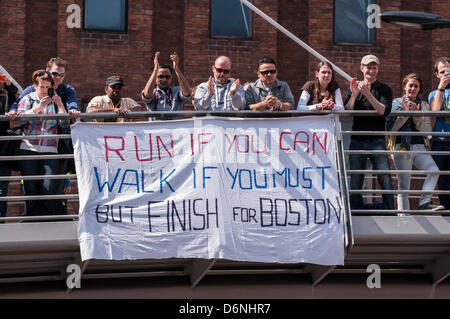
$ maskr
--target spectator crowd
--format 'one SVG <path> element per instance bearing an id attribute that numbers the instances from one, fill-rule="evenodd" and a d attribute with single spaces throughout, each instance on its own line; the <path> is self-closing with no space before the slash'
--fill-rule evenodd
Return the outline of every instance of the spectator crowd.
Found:
<path id="1" fill-rule="evenodd" d="M 160 52 L 154 55 L 154 69 L 141 93 L 142 104 L 121 94 L 126 81 L 118 74 L 106 78 L 104 95 L 94 96 L 87 106 L 87 113 L 116 112 L 120 121 L 128 120 L 123 116 L 130 112 L 183 111 L 186 101 L 191 101 L 196 110 L 220 111 L 225 110 L 247 110 L 277 112 L 292 110 L 315 111 L 376 110 L 378 117 L 354 116 L 352 131 L 381 131 L 418 132 L 417 136 L 410 134 L 390 136 L 388 146 L 384 135 L 351 135 L 350 150 L 375 151 L 385 151 L 389 149 L 399 151 L 415 151 L 411 153 L 395 152 L 393 159 L 396 169 L 408 171 L 415 167 L 428 173 L 424 179 L 418 210 L 450 210 L 450 194 L 439 194 L 440 206 L 432 202 L 431 193 L 437 185 L 439 190 L 449 191 L 449 174 L 438 174 L 442 171 L 450 171 L 449 154 L 431 156 L 428 151 L 450 151 L 450 138 L 442 135 L 424 136 L 419 132 L 430 132 L 443 133 L 450 132 L 450 116 L 437 116 L 434 125 L 430 116 L 390 116 L 391 111 L 399 112 L 450 111 L 450 58 L 439 57 L 434 63 L 434 73 L 440 84 L 427 95 L 422 90 L 423 84 L 420 75 L 413 73 L 405 75 L 402 81 L 402 96 L 394 98 L 391 86 L 376 79 L 382 65 L 375 55 L 365 55 L 360 62 L 361 79 L 353 78 L 347 90 L 343 92 L 337 83 L 332 65 L 324 60 L 318 63 L 310 80 L 302 87 L 297 104 L 288 83 L 279 79 L 277 65 L 273 59 L 266 57 L 259 60 L 256 69 L 257 78 L 254 82 L 242 84 L 239 79 L 232 78 L 232 60 L 227 56 L 218 56 L 211 67 L 212 75 L 204 82 L 192 88 L 180 69 L 178 56 L 175 52 L 170 55 L 170 64 L 160 64 Z M 0 115 L 7 115 L 11 122 L 17 121 L 23 125 L 23 136 L 70 134 L 70 121 L 80 116 L 80 110 L 75 89 L 64 81 L 69 64 L 61 58 L 51 58 L 45 69 L 33 71 L 31 85 L 17 98 L 18 90 L 7 76 L 0 75 Z M 19 161 L 18 169 L 23 176 L 67 174 L 76 172 L 72 160 L 44 159 L 31 159 Z M 369 159 L 375 169 L 384 171 L 376 176 L 382 190 L 393 191 L 389 160 L 387 155 L 367 152 L 371 154 L 354 153 L 349 156 L 350 170 L 364 170 Z M 51 138 L 22 139 L 18 155 L 36 155 L 69 154 L 73 152 L 71 140 Z M 26 195 L 53 195 L 67 193 L 71 184 L 61 179 L 43 179 L 39 180 L 24 180 L 24 191 Z M 58 200 L 26 200 L 26 216 L 57 215 L 62 214 Z M 59 114 L 70 113 L 70 120 L 48 119 L 21 120 L 20 114 Z M 403 192 L 410 189 L 411 173 L 398 173 L 398 189 Z M 359 190 L 363 188 L 365 174 L 351 174 L 350 189 Z M 382 196 L 382 209 L 395 210 L 394 194 L 386 192 Z M 352 193 L 350 199 L 351 209 L 364 209 L 364 202 L 362 194 Z M 397 198 L 397 210 L 410 210 L 408 194 L 400 192 Z M 7 161 L 0 161 L 0 176 L 10 176 L 12 168 Z M 0 120 L 0 135 L 7 135 L 10 122 Z M 8 196 L 8 181 L 0 181 L 0 196 Z M 6 201 L 0 201 L 0 217 L 5 217 L 7 208 Z M 180 118 L 175 116 L 164 115 L 155 119 L 167 120 Z M 175 77 L 179 85 L 172 85 Z"/>

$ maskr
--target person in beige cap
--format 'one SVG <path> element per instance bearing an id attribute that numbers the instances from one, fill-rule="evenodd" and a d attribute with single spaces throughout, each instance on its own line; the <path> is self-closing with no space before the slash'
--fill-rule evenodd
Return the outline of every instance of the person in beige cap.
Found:
<path id="1" fill-rule="evenodd" d="M 371 117 L 355 116 L 353 122 L 353 131 L 385 131 L 385 118 L 391 111 L 393 95 L 392 90 L 389 86 L 377 80 L 380 63 L 379 59 L 373 55 L 367 55 L 362 58 L 360 68 L 364 78 L 360 82 L 355 78 L 352 79 L 344 104 L 346 110 L 376 110 L 381 116 Z M 370 159 L 375 170 L 390 170 L 389 161 L 387 155 L 357 154 L 350 154 L 349 161 L 351 170 L 362 170 L 366 168 L 366 160 Z M 350 150 L 386 150 L 385 139 L 383 135 L 370 136 L 352 135 L 350 146 Z M 378 180 L 383 190 L 393 190 L 391 175 L 389 174 L 378 174 Z M 362 189 L 364 181 L 364 174 L 351 174 L 351 189 Z M 363 199 L 361 194 L 352 194 L 350 197 L 351 209 L 364 209 Z M 383 194 L 383 209 L 394 210 L 394 198 L 393 194 Z"/>

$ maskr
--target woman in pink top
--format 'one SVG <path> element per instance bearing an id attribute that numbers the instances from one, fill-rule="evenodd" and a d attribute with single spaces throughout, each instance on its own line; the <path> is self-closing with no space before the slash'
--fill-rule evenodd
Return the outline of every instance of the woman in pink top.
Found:
<path id="1" fill-rule="evenodd" d="M 67 113 L 61 99 L 56 93 L 53 88 L 54 83 L 51 74 L 43 70 L 38 70 L 33 73 L 32 80 L 36 91 L 25 96 L 18 105 L 18 110 L 19 114 L 50 114 Z M 31 159 L 29 160 L 20 161 L 20 168 L 22 175 L 26 176 L 37 175 L 53 175 L 58 174 L 58 159 Z M 51 138 L 49 139 L 23 139 L 19 151 L 19 155 L 48 155 L 57 153 L 58 139 Z M 70 124 L 68 120 L 45 119 L 43 120 L 31 120 L 25 121 L 24 135 L 50 135 L 57 134 L 57 126 L 67 127 Z M 57 185 L 56 180 L 48 179 L 44 180 L 24 180 L 25 195 L 54 195 L 57 191 Z M 26 212 L 28 216 L 58 215 L 56 200 L 28 200 L 26 203 Z"/>

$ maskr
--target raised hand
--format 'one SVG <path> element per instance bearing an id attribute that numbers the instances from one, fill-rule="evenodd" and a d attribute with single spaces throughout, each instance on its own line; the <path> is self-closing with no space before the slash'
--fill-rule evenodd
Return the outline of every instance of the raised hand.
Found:
<path id="1" fill-rule="evenodd" d="M 154 69 L 157 70 L 159 69 L 159 59 L 160 53 L 159 51 L 155 53 L 154 62 Z"/>
<path id="2" fill-rule="evenodd" d="M 215 93 L 215 89 L 214 84 L 212 78 L 212 76 L 210 76 L 208 82 L 208 91 L 210 95 L 213 95 Z"/>
<path id="3" fill-rule="evenodd" d="M 240 84 L 240 80 L 238 79 L 236 79 L 232 84 L 230 88 L 230 95 L 234 95 L 235 91 L 236 91 Z"/>
<path id="4" fill-rule="evenodd" d="M 177 53 L 175 52 L 173 52 L 170 56 L 170 58 L 173 63 L 173 68 L 174 70 L 178 70 L 179 66 L 179 57 Z"/>
<path id="5" fill-rule="evenodd" d="M 350 89 L 353 95 L 358 95 L 360 91 L 359 86 L 359 84 L 356 78 L 353 78 L 351 82 L 350 83 Z"/>
<path id="6" fill-rule="evenodd" d="M 402 106 L 403 110 L 408 111 L 409 111 L 409 103 L 406 102 L 406 98 L 404 95 L 402 98 Z"/>

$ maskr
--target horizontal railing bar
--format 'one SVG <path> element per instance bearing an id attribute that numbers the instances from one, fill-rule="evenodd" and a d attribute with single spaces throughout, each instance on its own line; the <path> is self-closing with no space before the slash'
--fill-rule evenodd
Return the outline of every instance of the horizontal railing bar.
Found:
<path id="1" fill-rule="evenodd" d="M 440 214 L 438 215 L 445 214 L 449 214 L 450 210 L 441 210 L 437 211 L 429 210 L 390 210 L 376 209 L 372 210 L 368 209 L 351 209 L 352 214 L 353 213 L 385 213 L 406 214 L 420 214 L 427 213 Z"/>
<path id="2" fill-rule="evenodd" d="M 76 180 L 78 175 L 74 174 L 66 174 L 64 175 L 43 175 L 23 176 L 0 176 L 0 181 L 11 181 L 32 180 L 38 180 L 51 179 L 55 180 L 64 179 Z"/>
<path id="3" fill-rule="evenodd" d="M 198 116 L 206 116 L 211 115 L 216 116 L 239 117 L 265 117 L 269 116 L 274 117 L 302 116 L 319 115 L 324 115 L 332 113 L 334 111 L 280 111 L 276 112 L 268 111 L 259 111 L 257 112 L 249 110 L 243 110 L 239 111 L 166 111 L 144 112 L 130 112 L 124 115 L 119 116 L 116 112 L 80 113 L 79 120 L 88 119 L 112 119 L 125 118 L 129 119 L 138 118 L 161 117 L 174 116 L 188 118 Z M 54 114 L 50 115 L 32 114 L 21 114 L 16 117 L 14 121 L 40 120 L 49 119 L 73 119 L 69 114 Z M 10 119 L 6 116 L 0 116 L 0 121 L 9 121 Z M 377 115 L 373 112 L 369 112 L 368 115 Z"/>
<path id="4" fill-rule="evenodd" d="M 344 153 L 347 154 L 367 154 L 380 155 L 387 154 L 385 155 L 392 154 L 404 155 L 413 154 L 418 155 L 418 154 L 439 155 L 450 155 L 450 151 L 403 151 L 399 150 L 395 151 L 387 150 L 345 150 Z"/>
<path id="5" fill-rule="evenodd" d="M 29 155 L 9 156 L 0 156 L 0 161 L 5 161 L 24 160 L 32 160 L 53 159 L 73 159 L 75 155 L 71 154 L 57 154 L 53 155 Z"/>
<path id="6" fill-rule="evenodd" d="M 347 174 L 406 174 L 427 175 L 450 175 L 450 171 L 443 171 L 431 172 L 420 170 L 347 170 Z"/>
<path id="7" fill-rule="evenodd" d="M 12 196 L 0 197 L 0 201 L 17 201 L 36 200 L 43 200 L 64 199 L 78 199 L 80 195 L 76 194 L 65 194 L 63 195 L 38 195 L 18 196 Z"/>
<path id="8" fill-rule="evenodd" d="M 151 117 L 179 116 L 186 117 L 212 115 L 216 116 L 245 117 L 264 117 L 267 115 L 272 116 L 307 116 L 316 115 L 337 114 L 344 117 L 363 116 L 382 116 L 376 111 L 347 110 L 343 111 L 299 111 L 295 110 L 274 112 L 270 111 L 257 111 L 247 110 L 233 111 L 189 110 L 184 111 L 171 111 L 139 112 L 133 112 L 120 116 L 116 113 L 112 112 L 104 113 L 105 112 L 93 113 L 80 113 L 79 119 L 97 119 L 102 118 L 107 119 L 128 118 Z M 66 113 L 62 114 L 53 114 L 49 115 L 39 114 L 22 114 L 16 117 L 14 121 L 38 120 L 49 119 L 70 120 L 75 118 L 71 115 Z M 437 117 L 446 117 L 450 116 L 450 111 L 423 111 L 419 112 L 413 111 L 402 111 L 400 112 L 391 112 L 389 116 L 399 116 L 422 117 L 426 116 Z M 0 114 L 0 121 L 10 121 L 9 117 Z"/>
<path id="9" fill-rule="evenodd" d="M 388 135 L 399 136 L 450 136 L 450 132 L 413 132 L 391 131 L 342 131 L 343 136 L 344 135 L 360 135 L 375 136 L 377 135 L 384 136 Z"/>
<path id="10" fill-rule="evenodd" d="M 11 140 L 19 140 L 26 139 L 24 140 L 37 139 L 70 139 L 72 135 L 68 134 L 56 134 L 54 135 L 31 135 L 11 136 L 0 136 L 0 141 Z"/>
<path id="11" fill-rule="evenodd" d="M 369 193 L 390 194 L 450 194 L 450 190 L 445 191 L 439 190 L 433 190 L 429 191 L 421 190 L 390 190 L 370 189 L 352 189 L 348 192 L 353 194 L 356 193 Z"/>
<path id="12" fill-rule="evenodd" d="M 0 217 L 0 221 L 41 221 L 62 220 L 76 220 L 80 219 L 78 214 L 75 215 L 57 215 L 37 216 L 24 216 L 4 217 Z"/>
<path id="13" fill-rule="evenodd" d="M 351 189 L 348 193 L 357 194 L 373 193 L 384 194 L 450 194 L 450 190 L 446 191 L 436 190 L 429 191 L 421 190 L 391 190 L 369 189 Z M 0 197 L 0 201 L 12 201 L 35 200 L 39 200 L 62 199 L 78 199 L 80 195 L 76 194 L 65 194 L 63 195 L 39 195 L 17 196 L 12 196 Z"/>

